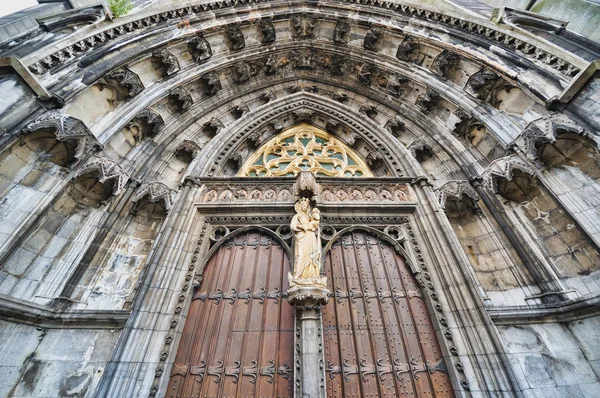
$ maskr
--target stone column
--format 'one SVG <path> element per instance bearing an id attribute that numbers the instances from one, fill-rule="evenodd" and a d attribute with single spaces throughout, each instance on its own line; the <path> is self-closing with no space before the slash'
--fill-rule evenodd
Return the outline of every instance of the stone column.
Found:
<path id="1" fill-rule="evenodd" d="M 316 286 L 294 287 L 288 290 L 288 301 L 294 308 L 296 317 L 295 324 L 295 397 L 310 398 L 326 397 L 325 386 L 325 372 L 321 312 L 322 306 L 328 303 L 329 295 L 329 290 L 325 288 Z"/>

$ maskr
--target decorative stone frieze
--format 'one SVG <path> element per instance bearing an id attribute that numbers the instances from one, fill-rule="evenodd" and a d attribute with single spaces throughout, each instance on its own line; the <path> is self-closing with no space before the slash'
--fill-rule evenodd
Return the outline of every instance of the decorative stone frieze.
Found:
<path id="1" fill-rule="evenodd" d="M 130 177 L 129 175 L 118 163 L 108 159 L 96 156 L 94 156 L 89 159 L 87 163 L 79 168 L 74 174 L 73 179 L 75 179 L 86 174 L 94 173 L 97 177 L 97 180 L 101 183 L 105 183 L 109 181 L 113 181 L 113 189 L 112 194 L 116 196 L 120 194 L 123 190 Z"/>
<path id="2" fill-rule="evenodd" d="M 87 154 L 103 147 L 82 121 L 65 114 L 58 111 L 49 111 L 40 116 L 26 126 L 22 133 L 30 133 L 42 130 L 51 130 L 55 135 L 57 141 L 62 142 L 71 140 L 77 142 L 74 158 L 81 159 Z"/>
<path id="3" fill-rule="evenodd" d="M 321 182 L 321 192 L 318 199 L 322 202 L 410 202 L 414 201 L 408 184 L 395 184 L 349 185 L 328 185 Z"/>

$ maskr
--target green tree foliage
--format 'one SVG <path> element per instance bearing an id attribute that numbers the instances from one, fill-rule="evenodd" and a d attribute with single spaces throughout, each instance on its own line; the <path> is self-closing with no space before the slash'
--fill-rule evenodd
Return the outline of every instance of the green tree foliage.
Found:
<path id="1" fill-rule="evenodd" d="M 131 0 L 109 0 L 109 8 L 114 17 L 114 18 L 118 18 L 128 13 L 133 7 Z"/>

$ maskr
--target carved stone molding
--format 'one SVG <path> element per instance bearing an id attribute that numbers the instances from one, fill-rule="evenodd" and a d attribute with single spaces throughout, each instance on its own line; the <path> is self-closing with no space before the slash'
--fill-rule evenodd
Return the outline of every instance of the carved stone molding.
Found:
<path id="1" fill-rule="evenodd" d="M 507 181 L 512 181 L 514 175 L 517 171 L 528 175 L 532 177 L 536 177 L 536 171 L 524 160 L 517 155 L 512 155 L 498 159 L 490 163 L 490 164 L 482 174 L 481 177 L 484 187 L 491 190 L 496 193 L 498 192 L 498 180 L 503 179 Z"/>
<path id="2" fill-rule="evenodd" d="M 112 194 L 116 196 L 121 193 L 130 177 L 128 173 L 117 163 L 111 160 L 96 156 L 94 156 L 89 159 L 87 163 L 78 169 L 72 178 L 75 179 L 83 175 L 91 173 L 95 173 L 99 182 L 104 183 L 111 180 L 114 182 Z"/>
<path id="3" fill-rule="evenodd" d="M 557 55 L 513 36 L 508 32 L 499 30 L 470 21 L 404 4 L 389 1 L 373 0 L 366 0 L 362 5 L 383 8 L 388 12 L 402 14 L 412 18 L 417 18 L 448 26 L 471 35 L 475 35 L 487 40 L 495 42 L 500 46 L 520 52 L 526 57 L 540 62 L 567 76 L 574 76 L 580 71 L 578 67 L 561 58 Z M 226 0 L 218 0 L 191 6 L 173 9 L 168 12 L 162 12 L 120 25 L 108 27 L 104 30 L 65 47 L 30 65 L 29 69 L 34 73 L 40 75 L 58 66 L 71 62 L 81 54 L 91 51 L 95 48 L 116 40 L 127 33 L 148 28 L 169 21 L 179 20 L 183 16 L 193 16 L 206 13 L 207 11 L 235 7 L 237 3 Z M 293 18 L 294 34 L 301 38 L 308 38 L 312 37 L 315 19 L 311 17 L 298 15 Z M 411 53 L 415 49 L 406 50 L 413 46 L 404 42 L 399 49 L 398 58 L 407 61 L 402 58 Z M 355 0 L 343 0 L 343 1 L 354 5 Z"/>
<path id="4" fill-rule="evenodd" d="M 435 190 L 439 203 L 443 210 L 446 208 L 446 204 L 450 201 L 461 201 L 465 195 L 468 197 L 474 202 L 478 202 L 479 198 L 477 192 L 469 182 L 465 180 L 454 180 L 446 182 Z"/>
<path id="5" fill-rule="evenodd" d="M 154 203 L 161 202 L 167 212 L 171 210 L 176 192 L 163 183 L 159 182 L 143 182 L 137 190 L 132 202 L 137 202 L 145 197 L 147 197 L 150 202 Z"/>
<path id="6" fill-rule="evenodd" d="M 561 114 L 553 114 L 530 122 L 520 135 L 515 139 L 511 145 L 520 148 L 531 160 L 536 160 L 538 156 L 537 151 L 537 145 L 543 143 L 555 143 L 557 135 L 563 132 L 575 133 L 587 138 L 592 138 L 591 134 L 587 132 L 584 128 L 576 123 L 566 116 Z"/>
<path id="7" fill-rule="evenodd" d="M 185 112 L 191 107 L 194 102 L 192 97 L 189 91 L 188 91 L 182 87 L 174 87 L 169 93 L 172 97 L 176 99 L 179 105 L 180 112 Z"/>
<path id="8" fill-rule="evenodd" d="M 128 68 L 124 67 L 110 72 L 105 76 L 108 78 L 116 81 L 124 88 L 128 91 L 128 96 L 133 97 L 139 94 L 145 88 L 139 76 Z"/>
<path id="9" fill-rule="evenodd" d="M 152 53 L 153 57 L 158 58 L 166 68 L 166 75 L 169 76 L 174 74 L 178 72 L 180 68 L 179 62 L 176 56 L 167 49 L 163 48 Z"/>
<path id="10" fill-rule="evenodd" d="M 198 197 L 200 202 L 208 203 L 239 202 L 294 202 L 294 193 L 292 189 L 292 182 L 287 184 L 263 186 L 256 184 L 246 183 L 228 184 L 208 183 L 201 188 Z"/>
<path id="11" fill-rule="evenodd" d="M 48 129 L 53 131 L 58 142 L 73 140 L 77 143 L 76 150 L 74 157 L 81 160 L 86 154 L 103 147 L 82 121 L 57 111 L 49 111 L 38 117 L 31 123 L 29 123 L 23 131 L 25 134 Z"/>

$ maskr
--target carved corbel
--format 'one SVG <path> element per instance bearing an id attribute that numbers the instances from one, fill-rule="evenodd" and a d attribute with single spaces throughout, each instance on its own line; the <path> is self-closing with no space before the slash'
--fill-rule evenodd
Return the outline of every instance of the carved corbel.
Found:
<path id="1" fill-rule="evenodd" d="M 233 79 L 235 83 L 240 84 L 248 82 L 250 79 L 256 72 L 248 62 L 244 61 L 239 61 L 233 65 L 231 74 Z"/>
<path id="2" fill-rule="evenodd" d="M 406 131 L 406 125 L 402 118 L 399 116 L 394 117 L 396 118 L 391 119 L 386 123 L 386 127 L 390 133 L 396 137 L 397 137 L 401 134 L 399 133 Z"/>
<path id="3" fill-rule="evenodd" d="M 396 58 L 402 61 L 409 62 L 413 62 L 416 56 L 415 54 L 419 48 L 419 44 L 418 40 L 408 34 L 399 45 L 396 54 Z"/>
<path id="4" fill-rule="evenodd" d="M 526 195 L 533 194 L 533 189 L 537 186 L 536 171 L 528 163 L 517 155 L 512 155 L 494 160 L 485 170 L 480 177 L 482 180 L 483 187 L 501 195 L 507 199 L 519 201 L 522 197 L 521 193 Z M 516 187 L 504 186 L 499 186 L 503 182 L 512 182 L 516 176 L 520 177 L 519 183 Z M 511 192 L 511 188 L 518 188 L 519 192 Z"/>
<path id="5" fill-rule="evenodd" d="M 276 39 L 276 31 L 274 26 L 271 21 L 265 20 L 263 20 L 259 22 L 259 26 L 262 36 L 262 41 L 261 39 L 262 44 L 268 44 L 273 43 Z"/>
<path id="6" fill-rule="evenodd" d="M 121 193 L 130 177 L 128 173 L 117 163 L 111 160 L 105 158 L 94 156 L 93 155 L 86 164 L 77 170 L 73 176 L 73 180 L 83 175 L 91 173 L 96 174 L 98 181 L 103 184 L 109 181 L 113 181 L 112 188 L 112 194 L 116 196 Z"/>
<path id="7" fill-rule="evenodd" d="M 342 45 L 346 45 L 347 41 L 346 36 L 350 29 L 350 25 L 346 22 L 338 22 L 335 27 L 334 29 L 333 36 L 333 40 L 335 44 Z"/>
<path id="8" fill-rule="evenodd" d="M 264 69 L 266 75 L 271 75 L 276 73 L 279 67 L 278 61 L 275 55 L 273 54 L 269 54 L 263 58 Z"/>
<path id="9" fill-rule="evenodd" d="M 431 70 L 438 75 L 446 78 L 455 70 L 458 65 L 460 59 L 458 55 L 451 51 L 447 50 L 443 50 L 436 58 L 432 64 Z"/>
<path id="10" fill-rule="evenodd" d="M 58 143 L 71 140 L 76 142 L 76 146 L 74 158 L 80 160 L 87 154 L 102 148 L 102 146 L 91 132 L 82 121 L 57 111 L 49 111 L 40 116 L 26 126 L 22 133 L 31 133 L 42 130 L 52 130 Z"/>
<path id="11" fill-rule="evenodd" d="M 176 73 L 180 70 L 180 66 L 177 57 L 167 49 L 160 49 L 152 53 L 152 56 L 160 60 L 163 65 L 165 66 L 166 70 L 165 72 L 167 76 L 172 75 Z"/>
<path id="12" fill-rule="evenodd" d="M 470 76 L 465 86 L 465 90 L 473 95 L 477 98 L 483 100 L 487 97 L 491 90 L 494 85 L 498 79 L 498 75 L 491 71 L 484 68 Z"/>
<path id="13" fill-rule="evenodd" d="M 592 140 L 592 136 L 582 127 L 566 116 L 559 114 L 554 114 L 530 122 L 523 131 L 513 142 L 510 146 L 519 148 L 530 160 L 538 160 L 538 150 L 541 145 L 546 144 L 551 144 L 555 143 L 558 135 L 562 132 L 574 133 Z"/>
<path id="14" fill-rule="evenodd" d="M 348 101 L 348 97 L 346 93 L 340 92 L 336 92 L 332 94 L 332 99 L 338 102 L 343 103 L 347 102 Z"/>
<path id="15" fill-rule="evenodd" d="M 372 105 L 363 105 L 359 108 L 359 112 L 365 115 L 371 119 L 374 120 L 378 114 L 378 112 L 376 106 Z"/>
<path id="16" fill-rule="evenodd" d="M 470 209 L 470 211 L 474 211 L 478 209 L 476 202 L 479 201 L 479 197 L 476 191 L 468 181 L 464 180 L 453 180 L 445 183 L 434 190 L 441 208 L 445 210 L 447 214 L 454 216 L 455 215 L 462 215 L 461 210 L 466 209 Z"/>
<path id="17" fill-rule="evenodd" d="M 141 80 L 138 75 L 126 67 L 123 67 L 113 71 L 109 72 L 106 77 L 117 82 L 122 87 L 126 89 L 129 97 L 133 97 L 140 93 L 145 88 Z"/>
<path id="18" fill-rule="evenodd" d="M 132 202 L 135 203 L 139 202 L 141 199 L 146 198 L 153 203 L 161 203 L 167 213 L 172 209 L 174 199 L 176 192 L 161 182 L 143 182 L 137 190 Z"/>
<path id="19" fill-rule="evenodd" d="M 427 160 L 433 156 L 433 148 L 422 140 L 418 139 L 412 142 L 408 147 L 409 150 L 413 156 L 417 161 L 422 162 Z"/>
<path id="20" fill-rule="evenodd" d="M 147 107 L 141 111 L 136 115 L 136 119 L 144 121 L 151 129 L 151 135 L 153 135 L 160 131 L 160 129 L 164 126 L 165 122 L 161 115 L 157 111 L 150 107 Z"/>
<path id="21" fill-rule="evenodd" d="M 204 133 L 205 133 L 211 138 L 217 135 L 224 126 L 224 125 L 218 118 L 214 117 L 204 124 L 202 129 Z"/>
<path id="22" fill-rule="evenodd" d="M 316 20 L 314 17 L 305 15 L 296 15 L 291 19 L 293 30 L 292 37 L 295 39 L 310 39 L 314 38 L 314 29 L 316 25 Z"/>
<path id="23" fill-rule="evenodd" d="M 185 89 L 181 87 L 176 87 L 169 92 L 170 96 L 176 101 L 181 112 L 187 111 L 192 105 L 194 101 L 190 93 Z"/>
<path id="24" fill-rule="evenodd" d="M 195 61 L 200 63 L 205 61 L 211 57 L 212 57 L 212 50 L 210 45 L 206 39 L 201 35 L 195 37 L 188 42 L 188 48 L 193 57 Z"/>
<path id="25" fill-rule="evenodd" d="M 311 199 L 318 197 L 320 191 L 318 182 L 316 180 L 315 176 L 312 172 L 308 171 L 302 171 L 297 174 L 295 191 L 296 193 L 296 199 L 303 197 Z"/>
<path id="26" fill-rule="evenodd" d="M 373 51 L 378 51 L 379 43 L 383 37 L 383 30 L 375 28 L 371 28 L 366 34 L 363 41 L 363 46 L 366 50 Z"/>
<path id="27" fill-rule="evenodd" d="M 335 135 L 336 134 L 341 125 L 337 120 L 333 119 L 328 119 L 325 126 L 325 130 L 330 133 Z"/>
<path id="28" fill-rule="evenodd" d="M 226 32 L 229 42 L 231 51 L 237 51 L 243 49 L 245 46 L 245 38 L 239 27 L 239 25 L 235 24 L 227 27 Z"/>
<path id="29" fill-rule="evenodd" d="M 222 86 L 221 82 L 218 76 L 215 72 L 208 72 L 200 77 L 202 88 L 205 95 L 210 96 L 215 95 L 220 89 L 221 91 Z"/>
<path id="30" fill-rule="evenodd" d="M 259 98 L 259 100 L 265 104 L 271 101 L 276 99 L 276 95 L 275 94 L 271 89 L 260 94 L 258 98 Z"/>
<path id="31" fill-rule="evenodd" d="M 384 156 L 377 150 L 373 150 L 369 152 L 365 158 L 365 160 L 369 166 L 373 169 L 377 169 L 384 165 Z"/>
<path id="32" fill-rule="evenodd" d="M 231 108 L 230 112 L 235 119 L 240 119 L 243 115 L 249 111 L 249 108 L 247 104 L 238 104 Z"/>
<path id="33" fill-rule="evenodd" d="M 176 154 L 184 152 L 189 154 L 192 159 L 196 157 L 199 152 L 201 151 L 201 147 L 195 142 L 190 140 L 184 140 L 183 142 L 179 144 L 176 148 Z"/>
<path id="34" fill-rule="evenodd" d="M 393 74 L 388 78 L 387 85 L 387 91 L 395 97 L 399 97 L 403 95 L 405 90 L 408 79 L 398 74 Z"/>
<path id="35" fill-rule="evenodd" d="M 454 126 L 452 133 L 456 136 L 464 139 L 469 141 L 469 135 L 473 129 L 483 127 L 483 124 L 476 119 L 469 113 L 460 108 L 453 112 L 453 114 L 458 120 Z"/>
<path id="36" fill-rule="evenodd" d="M 429 113 L 437 103 L 440 98 L 439 94 L 435 91 L 429 88 L 428 88 L 417 97 L 416 104 L 420 109 L 424 113 Z"/>

